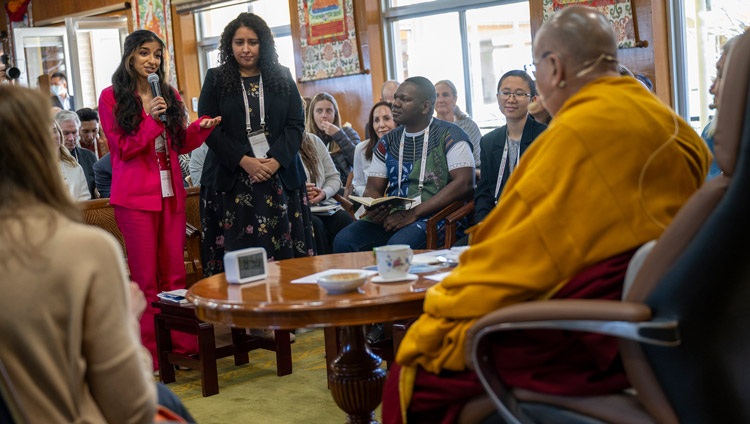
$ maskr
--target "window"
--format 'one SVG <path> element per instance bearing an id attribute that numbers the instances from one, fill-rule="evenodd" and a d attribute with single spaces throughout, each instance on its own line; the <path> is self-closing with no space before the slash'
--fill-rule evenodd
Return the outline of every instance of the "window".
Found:
<path id="1" fill-rule="evenodd" d="M 451 80 L 457 86 L 458 96 L 457 105 L 475 120 L 484 133 L 505 123 L 504 117 L 499 111 L 495 95 L 498 78 L 511 69 L 522 69 L 532 61 L 529 1 L 445 0 L 386 0 L 384 15 L 386 23 L 386 35 L 390 47 L 387 59 L 389 77 L 401 81 L 411 76 L 423 76 L 434 82 L 445 79 Z"/>
<path id="2" fill-rule="evenodd" d="M 198 42 L 201 76 L 201 83 L 208 68 L 219 66 L 219 44 L 221 34 L 225 26 L 239 14 L 243 12 L 252 12 L 263 18 L 272 30 L 280 63 L 290 69 L 292 74 L 296 76 L 296 70 L 290 24 L 290 14 L 288 2 L 276 0 L 258 0 L 249 2 L 238 3 L 234 2 L 226 3 L 215 8 L 195 13 L 196 27 Z"/>
<path id="3" fill-rule="evenodd" d="M 708 92 L 716 73 L 715 64 L 721 54 L 723 44 L 729 39 L 743 32 L 750 24 L 750 11 L 745 0 L 703 0 L 684 3 L 684 32 L 672 27 L 677 39 L 681 33 L 686 57 L 682 58 L 678 55 L 674 58 L 685 63 L 684 77 L 676 76 L 675 105 L 678 110 L 699 133 L 712 118 L 715 111 L 709 108 L 713 101 L 713 96 Z M 680 9 L 672 12 L 680 14 Z"/>

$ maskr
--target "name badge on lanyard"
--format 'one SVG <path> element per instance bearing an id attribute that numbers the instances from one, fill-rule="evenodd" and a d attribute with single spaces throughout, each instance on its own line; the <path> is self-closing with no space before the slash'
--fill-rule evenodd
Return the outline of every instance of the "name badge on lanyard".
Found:
<path id="1" fill-rule="evenodd" d="M 169 155 L 169 148 L 166 142 L 166 134 L 164 131 L 155 141 L 155 148 L 157 165 L 160 170 L 160 175 L 162 198 L 171 197 L 175 195 L 172 183 L 171 168 L 171 163 Z M 160 152 L 164 152 L 165 156 L 166 166 L 167 169 L 161 169 L 162 167 L 161 161 L 159 155 Z"/>
<path id="2" fill-rule="evenodd" d="M 415 200 L 411 204 L 407 206 L 408 209 L 412 209 L 421 204 L 422 198 L 421 194 L 424 186 L 424 178 L 426 167 L 429 139 L 429 134 L 430 126 L 432 123 L 432 118 L 424 131 L 421 161 L 420 173 L 418 185 L 418 192 L 416 196 L 411 199 Z M 399 151 L 398 184 L 398 192 L 400 196 L 403 167 L 403 162 L 405 138 L 405 129 L 401 136 Z M 408 193 L 408 187 L 407 189 L 407 195 Z"/>
<path id="3" fill-rule="evenodd" d="M 265 134 L 265 121 L 264 98 L 262 76 L 261 74 L 259 81 L 260 124 L 261 126 L 260 130 L 254 131 L 252 129 L 249 104 L 247 97 L 247 92 L 244 83 L 240 81 L 243 92 L 243 97 L 246 115 L 246 132 L 248 141 L 256 158 L 267 158 L 267 153 L 270 149 L 270 145 Z"/>
<path id="4" fill-rule="evenodd" d="M 160 173 L 162 197 L 166 198 L 167 197 L 172 197 L 175 195 L 173 190 L 172 183 L 172 178 L 170 170 L 161 170 Z"/>

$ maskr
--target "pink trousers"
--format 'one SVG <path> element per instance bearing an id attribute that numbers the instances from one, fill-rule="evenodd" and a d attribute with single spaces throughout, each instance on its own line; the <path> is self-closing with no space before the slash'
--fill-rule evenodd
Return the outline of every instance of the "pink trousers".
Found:
<path id="1" fill-rule="evenodd" d="M 173 196 L 162 200 L 162 211 L 148 211 L 136 210 L 114 205 L 114 213 L 117 224 L 124 237 L 131 279 L 137 283 L 145 295 L 147 306 L 140 320 L 142 344 L 151 352 L 154 363 L 154 370 L 158 369 L 158 359 L 155 334 L 154 315 L 159 311 L 151 306 L 151 302 L 158 300 L 157 294 L 164 291 L 186 288 L 186 275 L 184 265 L 184 254 L 186 217 L 184 211 L 177 212 L 177 201 Z M 197 341 L 195 336 L 177 332 L 172 332 L 173 349 L 179 353 L 197 353 Z"/>

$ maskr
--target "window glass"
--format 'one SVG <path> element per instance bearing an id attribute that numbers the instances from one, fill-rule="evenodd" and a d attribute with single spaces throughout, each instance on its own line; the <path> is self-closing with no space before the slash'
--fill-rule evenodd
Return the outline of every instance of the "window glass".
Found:
<path id="1" fill-rule="evenodd" d="M 505 117 L 500 113 L 496 97 L 496 88 L 500 77 L 508 71 L 517 69 L 524 70 L 524 66 L 532 62 L 532 45 L 529 14 L 529 6 L 527 2 L 511 4 L 466 11 L 466 18 L 470 58 L 472 97 L 472 117 L 480 127 L 489 128 L 505 125 Z"/>
<path id="2" fill-rule="evenodd" d="M 451 80 L 457 88 L 458 96 L 457 105 L 474 119 L 484 133 L 505 123 L 504 117 L 499 111 L 495 94 L 499 76 L 512 69 L 524 69 L 532 62 L 532 54 L 529 5 L 528 1 L 516 2 L 499 1 L 494 5 L 467 6 L 459 11 L 438 11 L 428 15 L 411 18 L 390 18 L 390 35 L 393 45 L 388 49 L 390 68 L 388 77 L 402 81 L 411 76 L 424 76 L 434 82 L 444 79 Z M 409 6 L 424 1 L 400 0 L 391 0 L 391 6 Z M 403 7 L 402 12 L 408 15 L 411 7 Z M 461 27 L 466 28 L 462 38 Z M 467 60 L 462 59 L 465 50 Z"/>
<path id="3" fill-rule="evenodd" d="M 203 79 L 208 68 L 219 66 L 219 47 L 220 37 L 224 27 L 240 13 L 245 12 L 252 12 L 262 17 L 271 28 L 279 57 L 279 62 L 290 69 L 294 77 L 296 73 L 296 68 L 294 60 L 294 53 L 290 25 L 290 14 L 288 2 L 276 0 L 259 0 L 252 2 L 237 4 L 196 12 L 196 23 L 199 36 L 199 47 L 201 74 Z"/>
<path id="4" fill-rule="evenodd" d="M 394 57 L 398 74 L 395 79 L 402 81 L 411 76 L 422 76 L 430 79 L 433 83 L 445 79 L 451 80 L 456 86 L 458 91 L 458 106 L 465 110 L 464 70 L 462 64 L 462 51 L 458 16 L 457 12 L 396 21 L 393 26 L 394 32 L 397 36 Z"/>
<path id="5" fill-rule="evenodd" d="M 424 3 L 429 3 L 436 0 L 391 0 L 389 4 L 393 7 L 397 7 L 410 5 L 414 5 Z"/>
<path id="6" fill-rule="evenodd" d="M 732 37 L 743 32 L 750 24 L 750 10 L 747 6 L 746 0 L 713 0 L 709 2 L 685 3 L 687 70 L 688 104 L 691 126 L 700 132 L 714 115 L 716 111 L 709 107 L 713 102 L 713 96 L 709 93 L 709 89 L 716 75 L 716 63 L 721 54 L 723 44 Z"/>

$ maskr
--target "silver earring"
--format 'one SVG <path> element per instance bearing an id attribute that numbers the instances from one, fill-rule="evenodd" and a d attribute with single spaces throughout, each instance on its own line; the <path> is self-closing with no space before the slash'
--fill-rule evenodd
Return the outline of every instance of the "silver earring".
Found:
<path id="1" fill-rule="evenodd" d="M 566 82 L 567 81 L 563 80 L 559 82 L 558 85 L 559 88 L 564 88 L 566 86 Z"/>

